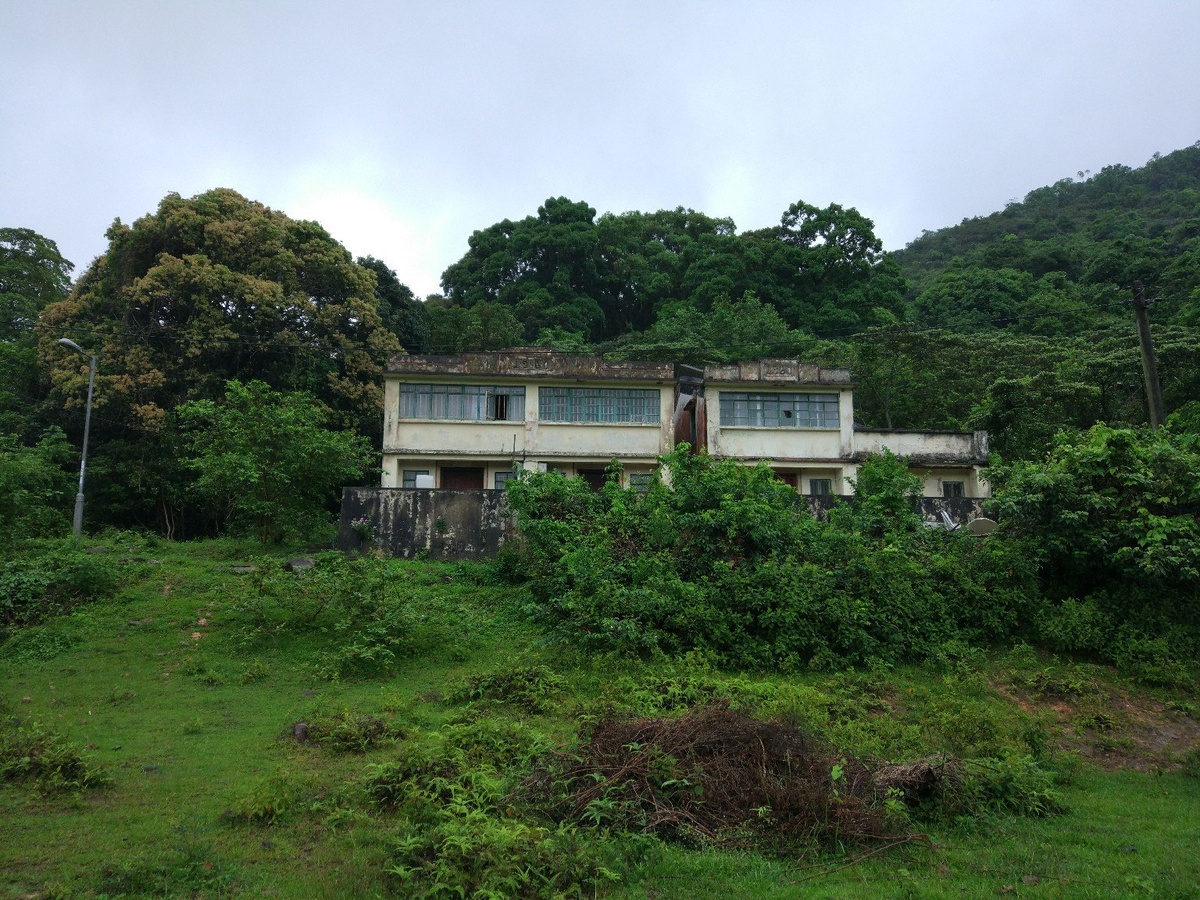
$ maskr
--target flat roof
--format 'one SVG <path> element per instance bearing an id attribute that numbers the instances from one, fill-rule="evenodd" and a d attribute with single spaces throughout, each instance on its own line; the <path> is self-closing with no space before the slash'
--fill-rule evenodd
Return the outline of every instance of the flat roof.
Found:
<path id="1" fill-rule="evenodd" d="M 385 376 L 451 376 L 640 381 L 667 382 L 676 380 L 676 366 L 672 363 L 632 361 L 611 361 L 595 356 L 576 356 L 546 348 L 513 348 L 508 350 L 485 352 L 469 352 L 453 355 L 413 355 L 395 354 L 390 357 Z"/>

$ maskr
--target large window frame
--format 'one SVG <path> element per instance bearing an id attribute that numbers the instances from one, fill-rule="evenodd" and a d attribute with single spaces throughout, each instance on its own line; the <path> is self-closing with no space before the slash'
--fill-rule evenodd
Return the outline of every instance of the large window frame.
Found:
<path id="1" fill-rule="evenodd" d="M 525 387 L 508 385 L 470 385 L 402 383 L 400 387 L 399 417 L 403 420 L 437 420 L 479 422 L 493 421 L 502 422 L 523 422 L 525 418 Z"/>
<path id="2" fill-rule="evenodd" d="M 839 395 L 835 393 L 770 393 L 727 391 L 721 390 L 719 397 L 719 414 L 721 427 L 749 427 L 815 429 L 838 429 L 840 425 L 840 412 Z"/>
<path id="3" fill-rule="evenodd" d="M 657 389 L 573 387 L 541 386 L 539 390 L 539 420 L 546 423 L 595 424 L 635 424 L 658 425 L 661 420 L 661 392 Z"/>

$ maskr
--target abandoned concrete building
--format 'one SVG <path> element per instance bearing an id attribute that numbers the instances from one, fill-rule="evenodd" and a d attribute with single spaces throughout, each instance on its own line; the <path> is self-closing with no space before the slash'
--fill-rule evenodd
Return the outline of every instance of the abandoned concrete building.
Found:
<path id="1" fill-rule="evenodd" d="M 864 458 L 887 449 L 905 458 L 929 497 L 986 497 L 989 488 L 978 472 L 988 462 L 985 432 L 884 431 L 855 426 L 852 384 L 849 371 L 784 360 L 767 360 L 697 368 L 666 363 L 623 361 L 571 356 L 548 349 L 525 348 L 497 353 L 466 353 L 454 356 L 393 356 L 386 371 L 382 486 L 386 488 L 499 489 L 521 469 L 558 472 L 600 485 L 612 459 L 621 461 L 626 486 L 645 484 L 657 470 L 657 458 L 682 440 L 713 455 L 771 467 L 777 476 L 807 496 L 851 494 L 851 482 Z"/>

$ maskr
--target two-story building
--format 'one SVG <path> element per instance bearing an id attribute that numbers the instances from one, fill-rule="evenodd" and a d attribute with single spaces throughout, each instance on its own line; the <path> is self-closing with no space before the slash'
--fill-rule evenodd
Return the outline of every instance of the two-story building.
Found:
<path id="1" fill-rule="evenodd" d="M 657 458 L 673 446 L 672 422 L 676 391 L 676 373 L 674 364 L 601 360 L 595 357 L 577 357 L 539 348 L 525 348 L 499 353 L 466 353 L 454 356 L 392 356 L 386 373 L 382 487 L 501 489 L 518 468 L 556 471 L 600 485 L 613 458 L 622 462 L 627 485 L 649 479 L 657 469 Z"/>
<path id="2" fill-rule="evenodd" d="M 987 432 L 913 431 L 868 429 L 855 425 L 851 375 L 846 369 L 826 369 L 792 360 L 770 359 L 705 367 L 703 377 L 703 402 L 707 409 L 704 445 L 712 455 L 768 464 L 780 478 L 809 496 L 852 494 L 850 483 L 862 461 L 887 449 L 906 460 L 911 471 L 922 479 L 925 497 L 987 497 L 991 493 L 978 471 L 988 462 Z"/>
<path id="3" fill-rule="evenodd" d="M 986 497 L 989 491 L 978 470 L 988 462 L 985 432 L 888 431 L 855 427 L 851 373 L 790 360 L 764 360 L 696 369 L 665 363 L 601 360 L 537 348 L 523 348 L 499 353 L 468 353 L 452 356 L 393 356 L 386 372 L 382 487 L 501 489 L 519 468 L 558 471 L 600 485 L 611 460 L 621 461 L 627 486 L 650 480 L 657 468 L 657 458 L 683 440 L 716 456 L 766 464 L 800 493 L 820 496 L 851 493 L 850 483 L 863 459 L 887 449 L 905 458 L 930 497 Z"/>

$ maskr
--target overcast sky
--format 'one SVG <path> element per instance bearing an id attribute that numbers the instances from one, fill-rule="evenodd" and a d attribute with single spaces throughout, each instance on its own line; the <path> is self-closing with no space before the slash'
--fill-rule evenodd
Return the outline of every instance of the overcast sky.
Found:
<path id="1" fill-rule="evenodd" d="M 886 249 L 898 249 L 921 233 L 994 211 L 1036 187 L 1117 162 L 1132 166 L 1200 140 L 1200 2 L 1006 0 L 1002 2 L 627 2 L 334 2 L 129 0 L 0 0 L 0 227 L 29 227 L 55 240 L 80 273 L 106 246 L 104 231 L 116 216 L 128 223 L 151 211 L 168 191 L 187 196 L 225 186 L 297 218 L 316 219 L 353 253 L 383 258 L 419 296 L 438 291 L 441 272 L 466 251 L 469 234 L 505 218 L 522 219 L 552 195 L 586 201 L 600 213 L 684 207 L 735 220 L 740 230 L 769 226 L 794 201 L 852 206 L 873 220 Z"/>

